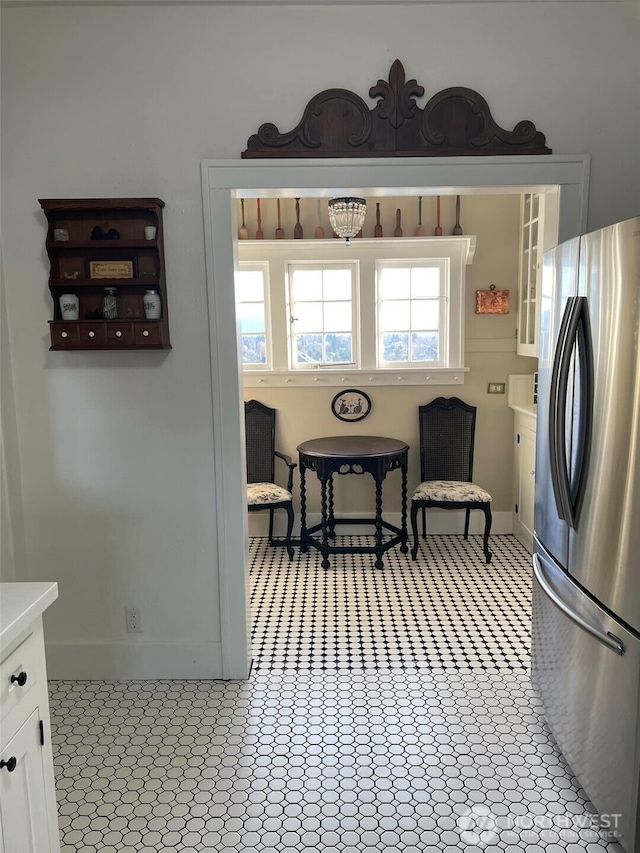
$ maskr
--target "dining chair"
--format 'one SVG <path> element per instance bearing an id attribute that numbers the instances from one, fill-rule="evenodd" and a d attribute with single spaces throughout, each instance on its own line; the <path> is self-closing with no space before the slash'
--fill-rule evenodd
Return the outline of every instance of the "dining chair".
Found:
<path id="1" fill-rule="evenodd" d="M 473 482 L 473 469 L 476 408 L 455 397 L 448 398 L 440 397 L 419 408 L 419 435 L 421 482 L 413 493 L 411 501 L 411 523 L 414 543 L 411 553 L 412 559 L 416 561 L 418 546 L 417 513 L 422 509 L 422 534 L 426 539 L 426 508 L 437 508 L 451 510 L 465 510 L 464 539 L 468 538 L 470 515 L 471 510 L 478 509 L 483 511 L 485 518 L 483 549 L 487 564 L 491 561 L 492 554 L 489 548 L 489 536 L 492 522 L 491 505 L 491 494 Z"/>
<path id="2" fill-rule="evenodd" d="M 281 508 L 287 512 L 288 520 L 284 543 L 287 549 L 289 559 L 293 559 L 294 553 L 291 540 L 294 520 L 292 495 L 293 471 L 297 466 L 290 457 L 275 450 L 275 433 L 276 409 L 267 406 L 256 400 L 245 401 L 245 421 L 248 512 L 268 509 L 270 513 L 268 538 L 271 546 L 283 544 L 282 541 L 274 540 L 273 533 L 274 510 Z M 275 457 L 284 461 L 288 468 L 287 489 L 275 483 Z"/>

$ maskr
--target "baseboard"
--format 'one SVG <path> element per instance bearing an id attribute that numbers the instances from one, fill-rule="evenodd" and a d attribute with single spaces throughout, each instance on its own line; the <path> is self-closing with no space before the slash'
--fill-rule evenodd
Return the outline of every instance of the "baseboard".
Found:
<path id="1" fill-rule="evenodd" d="M 464 533 L 464 510 L 456 511 L 430 509 L 427 513 L 427 534 L 454 535 Z M 512 534 L 512 512 L 495 512 L 492 517 L 492 534 Z M 249 536 L 266 537 L 268 533 L 268 514 L 253 514 L 249 514 Z M 373 526 L 363 525 L 341 524 L 336 531 L 342 534 L 372 533 Z M 470 523 L 470 534 L 481 534 L 484 530 L 484 513 L 472 511 Z M 279 519 L 276 511 L 274 522 L 274 535 L 281 537 L 286 534 L 286 516 Z M 401 520 L 400 513 L 383 513 L 384 520 L 396 526 L 400 526 Z M 321 522 L 320 513 L 307 514 L 307 526 L 310 527 Z M 294 537 L 298 537 L 300 530 L 300 518 L 296 516 L 294 527 Z M 344 514 L 343 518 L 356 517 L 373 517 L 369 512 L 360 514 Z M 421 519 L 419 514 L 419 529 L 421 530 Z"/>
<path id="2" fill-rule="evenodd" d="M 48 641 L 46 645 L 47 675 L 51 680 L 96 680 L 165 679 L 175 680 L 194 679 L 222 679 L 222 652 L 221 643 L 86 642 L 64 642 Z"/>
<path id="3" fill-rule="evenodd" d="M 517 540 L 531 553 L 533 553 L 533 537 L 529 530 L 516 518 L 512 521 L 513 527 L 513 533 Z"/>

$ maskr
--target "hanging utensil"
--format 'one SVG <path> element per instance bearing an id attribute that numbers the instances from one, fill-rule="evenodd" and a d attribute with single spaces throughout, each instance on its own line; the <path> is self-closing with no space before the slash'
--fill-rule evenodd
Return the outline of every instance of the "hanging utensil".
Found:
<path id="1" fill-rule="evenodd" d="M 249 236 L 248 230 L 245 224 L 245 220 L 244 199 L 241 199 L 241 208 L 242 224 L 239 230 L 239 240 L 248 240 Z"/>
<path id="2" fill-rule="evenodd" d="M 296 198 L 296 223 L 294 229 L 294 239 L 303 239 L 303 229 L 300 223 L 300 198 Z"/>
<path id="3" fill-rule="evenodd" d="M 425 237 L 425 228 L 422 223 L 422 196 L 418 196 L 418 224 L 415 231 L 415 236 L 420 237 Z"/>
<path id="4" fill-rule="evenodd" d="M 264 234 L 262 230 L 261 210 L 261 206 L 260 197 L 257 200 L 257 220 L 258 228 L 256 232 L 256 239 L 260 240 L 264 238 Z"/>
<path id="5" fill-rule="evenodd" d="M 456 195 L 456 222 L 452 232 L 452 234 L 456 236 L 464 234 L 460 225 L 460 195 Z"/>
<path id="6" fill-rule="evenodd" d="M 401 226 L 401 210 L 399 207 L 396 211 L 396 227 L 394 233 L 394 237 L 403 237 L 403 232 Z"/>
<path id="7" fill-rule="evenodd" d="M 277 199 L 277 228 L 275 232 L 275 239 L 284 239 L 285 236 L 284 231 L 281 226 L 281 214 L 280 199 Z"/>
<path id="8" fill-rule="evenodd" d="M 318 224 L 315 230 L 315 239 L 324 239 L 325 233 L 321 223 L 321 202 L 318 198 L 317 203 L 317 210 Z"/>
<path id="9" fill-rule="evenodd" d="M 380 203 L 376 203 L 376 224 L 374 230 L 374 237 L 379 238 L 383 237 L 383 232 L 382 227 L 380 223 Z"/>
<path id="10" fill-rule="evenodd" d="M 440 224 L 441 206 L 441 199 L 439 195 L 437 197 L 437 223 L 434 232 L 434 236 L 442 236 L 442 229 Z"/>

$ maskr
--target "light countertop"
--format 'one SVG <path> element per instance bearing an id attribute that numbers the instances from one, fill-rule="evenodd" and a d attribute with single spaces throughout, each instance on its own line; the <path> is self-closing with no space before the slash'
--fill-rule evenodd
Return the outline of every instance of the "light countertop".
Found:
<path id="1" fill-rule="evenodd" d="M 42 614 L 58 597 L 58 587 L 56 582 L 21 583 L 0 583 L 0 646 L 4 649 L 8 647 L 32 621 Z"/>
<path id="2" fill-rule="evenodd" d="M 537 406 L 530 404 L 510 404 L 510 408 L 522 414 L 529 415 L 536 418 L 537 414 Z"/>

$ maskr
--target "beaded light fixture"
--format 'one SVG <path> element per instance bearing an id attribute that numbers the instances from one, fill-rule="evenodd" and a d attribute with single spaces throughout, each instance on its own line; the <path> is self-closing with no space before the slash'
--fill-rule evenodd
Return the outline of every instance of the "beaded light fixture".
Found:
<path id="1" fill-rule="evenodd" d="M 328 200 L 328 213 L 330 224 L 337 235 L 345 238 L 346 245 L 350 245 L 350 239 L 356 236 L 362 228 L 366 213 L 366 200 L 358 197 L 338 197 Z"/>

